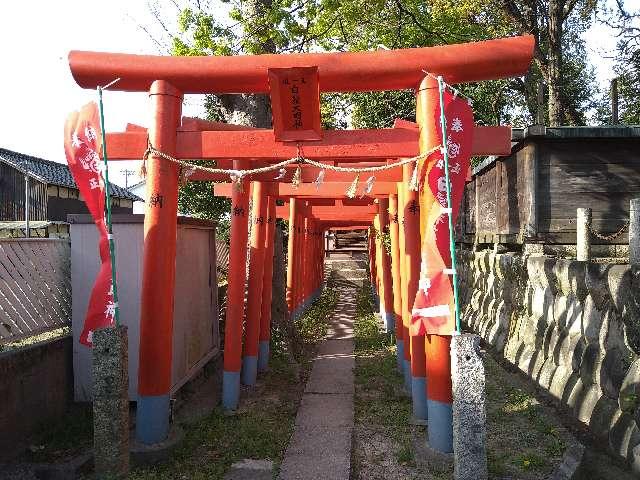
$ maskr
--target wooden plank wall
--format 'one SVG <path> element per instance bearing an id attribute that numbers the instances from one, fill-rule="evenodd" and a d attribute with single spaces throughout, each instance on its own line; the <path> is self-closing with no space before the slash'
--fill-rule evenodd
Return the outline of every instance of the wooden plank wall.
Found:
<path id="1" fill-rule="evenodd" d="M 475 176 L 476 215 L 476 234 L 491 233 L 495 233 L 497 228 L 497 221 L 496 216 L 497 212 L 496 195 L 496 172 L 495 164 L 490 168 L 486 169 Z"/>
<path id="2" fill-rule="evenodd" d="M 604 233 L 611 233 L 616 231 L 629 220 L 629 202 L 632 197 L 640 195 L 640 141 L 609 139 L 585 140 L 559 142 L 541 142 L 538 158 L 538 192 L 539 232 L 552 234 L 576 232 L 576 209 L 580 207 L 591 207 L 593 214 L 592 225 L 597 230 Z M 619 239 L 623 244 L 627 241 L 626 233 Z"/>
<path id="3" fill-rule="evenodd" d="M 70 248 L 70 241 L 60 239 L 1 239 L 0 244 L 0 344 L 21 339 L 70 324 L 71 320 Z"/>
<path id="4" fill-rule="evenodd" d="M 593 228 L 604 234 L 616 232 L 629 221 L 629 199 L 640 195 L 640 140 L 636 138 L 571 138 L 563 140 L 544 138 L 526 140 L 511 156 L 499 159 L 477 174 L 466 186 L 461 215 L 464 219 L 464 241 L 484 243 L 520 243 L 526 241 L 568 244 L 575 244 L 576 220 L 576 209 L 584 206 L 593 210 Z M 625 232 L 613 241 L 605 241 L 592 237 L 593 244 L 627 244 L 629 235 Z"/>
<path id="5" fill-rule="evenodd" d="M 0 221 L 20 221 L 25 219 L 25 187 L 24 174 L 6 163 L 0 161 Z M 30 220 L 47 220 L 47 199 L 46 184 L 32 178 L 29 179 L 30 199 Z"/>

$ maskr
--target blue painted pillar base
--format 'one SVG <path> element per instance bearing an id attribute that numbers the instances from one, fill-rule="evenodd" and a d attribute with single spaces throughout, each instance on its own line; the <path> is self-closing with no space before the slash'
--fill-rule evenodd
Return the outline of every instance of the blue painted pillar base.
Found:
<path id="1" fill-rule="evenodd" d="M 270 355 L 270 343 L 267 339 L 267 341 L 260 341 L 259 345 L 258 364 L 258 372 L 264 372 L 268 370 L 269 359 Z"/>
<path id="2" fill-rule="evenodd" d="M 385 331 L 388 333 L 394 333 L 395 329 L 395 314 L 392 312 L 381 312 L 382 318 L 384 319 L 385 325 Z"/>
<path id="3" fill-rule="evenodd" d="M 404 341 L 400 339 L 396 339 L 397 351 L 397 366 L 399 373 L 403 374 L 404 349 Z"/>
<path id="4" fill-rule="evenodd" d="M 428 436 L 428 443 L 431 448 L 443 453 L 453 453 L 453 432 L 452 405 L 434 400 L 428 398 L 427 405 L 429 421 Z"/>
<path id="5" fill-rule="evenodd" d="M 306 299 L 302 303 L 302 304 L 293 311 L 290 316 L 293 321 L 303 316 L 306 311 L 315 301 L 322 293 L 322 286 L 314 292 Z"/>
<path id="6" fill-rule="evenodd" d="M 147 445 L 151 445 L 159 443 L 163 441 L 168 437 L 169 429 L 170 405 L 170 398 L 169 393 L 157 396 L 139 396 L 137 401 L 136 416 L 136 439 L 141 443 Z"/>
<path id="7" fill-rule="evenodd" d="M 222 406 L 226 410 L 236 410 L 239 402 L 240 384 L 240 372 L 223 371 Z"/>
<path id="8" fill-rule="evenodd" d="M 411 394 L 412 389 L 411 374 L 411 369 L 409 360 L 403 359 L 403 371 L 405 387 L 405 388 L 410 396 Z"/>
<path id="9" fill-rule="evenodd" d="M 242 362 L 242 384 L 249 386 L 255 386 L 257 379 L 258 357 L 254 356 L 244 356 Z"/>
<path id="10" fill-rule="evenodd" d="M 376 289 L 372 284 L 371 287 L 371 291 L 373 299 L 375 309 L 379 310 L 380 304 L 380 300 Z"/>
<path id="11" fill-rule="evenodd" d="M 415 419 L 427 421 L 428 417 L 427 399 L 426 386 L 426 377 L 418 377 L 412 376 L 412 389 L 411 391 L 412 395 L 413 415 Z"/>

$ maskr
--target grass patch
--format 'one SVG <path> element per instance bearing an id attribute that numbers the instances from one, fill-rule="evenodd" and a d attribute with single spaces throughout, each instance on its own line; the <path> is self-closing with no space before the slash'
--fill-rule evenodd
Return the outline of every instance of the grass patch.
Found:
<path id="1" fill-rule="evenodd" d="M 297 319 L 295 323 L 298 340 L 304 346 L 302 358 L 297 358 L 301 366 L 291 364 L 289 357 L 283 350 L 286 344 L 276 338 L 272 342 L 272 355 L 269 372 L 260 375 L 258 386 L 242 397 L 237 415 L 226 415 L 220 406 L 205 418 L 197 422 L 180 424 L 185 432 L 185 438 L 166 463 L 137 468 L 130 473 L 129 479 L 177 480 L 221 479 L 233 462 L 248 458 L 273 460 L 277 467 L 281 461 L 293 431 L 295 417 L 304 388 L 303 380 L 307 375 L 316 344 L 325 336 L 328 326 L 328 318 L 337 304 L 338 292 L 329 283 L 321 295 L 301 318 Z M 27 452 L 25 460 L 31 462 L 56 462 L 90 449 L 93 439 L 92 408 L 90 404 L 74 404 L 68 413 L 58 421 L 44 425 L 31 442 L 32 448 Z"/>
<path id="2" fill-rule="evenodd" d="M 0 352 L 8 352 L 36 345 L 36 344 L 54 340 L 71 334 L 71 326 L 64 326 L 59 328 L 58 328 L 17 340 L 0 345 Z"/>
<path id="3" fill-rule="evenodd" d="M 374 355 L 379 355 L 383 353 L 393 354 L 395 350 L 395 340 L 392 334 L 384 333 L 381 329 L 380 322 L 374 313 L 375 306 L 370 291 L 369 283 L 365 283 L 365 285 L 358 291 L 356 301 L 356 316 L 354 324 L 355 346 L 355 352 L 357 356 Z"/>
<path id="4" fill-rule="evenodd" d="M 90 448 L 93 440 L 92 404 L 83 403 L 81 404 L 73 404 L 62 417 L 53 422 L 42 424 L 32 439 L 24 460 L 31 462 L 51 462 L 60 461 L 74 456 Z"/>
<path id="5" fill-rule="evenodd" d="M 186 439 L 166 464 L 137 469 L 128 476 L 133 480 L 153 479 L 158 480 L 180 479 L 209 480 L 221 479 L 233 463 L 246 458 L 272 460 L 276 465 L 280 464 L 294 428 L 295 417 L 304 386 L 300 379 L 307 377 L 306 373 L 297 371 L 287 360 L 287 356 L 280 346 L 284 346 L 284 342 L 272 342 L 273 354 L 269 372 L 261 376 L 258 386 L 246 398 L 242 398 L 237 415 L 226 416 L 221 408 L 217 408 L 206 418 L 193 424 L 185 425 Z M 327 287 L 319 298 L 295 324 L 299 339 L 305 345 L 302 369 L 310 367 L 309 359 L 313 356 L 314 346 L 325 336 L 328 325 L 328 318 L 335 307 L 338 297 L 336 290 Z"/>
<path id="6" fill-rule="evenodd" d="M 565 451 L 569 436 L 552 410 L 541 405 L 530 390 L 517 376 L 504 370 L 489 354 L 484 359 L 486 374 L 487 409 L 487 443 L 489 471 L 491 475 L 525 480 L 542 478 L 551 473 L 561 461 Z"/>
<path id="7" fill-rule="evenodd" d="M 301 388 L 292 372 L 290 367 L 281 360 L 276 360 L 272 363 L 271 370 L 262 378 L 261 384 L 251 396 L 242 400 L 240 409 L 236 415 L 227 416 L 219 406 L 209 416 L 198 422 L 184 426 L 186 433 L 185 439 L 166 464 L 137 469 L 130 474 L 129 478 L 133 480 L 152 479 L 165 480 L 174 479 L 221 479 L 230 466 L 235 462 L 245 458 L 267 459 L 280 463 L 294 427 L 294 420 L 301 392 Z"/>
<path id="8" fill-rule="evenodd" d="M 295 320 L 294 324 L 304 346 L 314 345 L 321 341 L 326 335 L 329 323 L 329 318 L 336 306 L 338 299 L 338 293 L 334 286 L 333 274 L 332 273 L 322 294 L 307 311 L 303 316 Z"/>
<path id="9" fill-rule="evenodd" d="M 416 464 L 412 442 L 415 432 L 409 422 L 411 414 L 411 399 L 401 393 L 403 388 L 403 379 L 397 371 L 395 337 L 382 331 L 382 324 L 374 313 L 374 305 L 369 285 L 365 284 L 357 293 L 356 304 L 356 316 L 354 324 L 356 363 L 355 374 L 355 421 L 354 444 L 352 450 L 352 479 L 384 478 L 389 480 L 415 478 L 434 478 Z"/>

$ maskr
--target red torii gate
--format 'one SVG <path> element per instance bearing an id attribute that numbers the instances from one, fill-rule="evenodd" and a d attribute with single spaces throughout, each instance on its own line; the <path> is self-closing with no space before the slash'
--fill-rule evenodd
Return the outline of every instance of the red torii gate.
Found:
<path id="1" fill-rule="evenodd" d="M 107 135 L 110 157 L 120 159 L 141 158 L 149 140 L 156 149 L 178 158 L 215 159 L 236 169 L 245 169 L 258 161 L 270 162 L 297 156 L 297 144 L 276 141 L 272 130 L 249 130 L 218 126 L 219 131 L 206 131 L 197 121 L 181 130 L 181 106 L 183 93 L 269 93 L 269 73 L 272 69 L 315 66 L 319 77 L 319 91 L 365 91 L 414 88 L 420 85 L 417 92 L 419 130 L 408 128 L 338 132 L 320 131 L 321 140 L 298 142 L 307 158 L 339 159 L 342 163 L 414 156 L 429 149 L 435 140 L 433 116 L 436 100 L 423 70 L 441 75 L 450 83 L 477 81 L 521 75 L 528 69 L 535 41 L 529 36 L 450 46 L 388 51 L 218 57 L 163 57 L 87 52 L 71 52 L 69 59 L 72 73 L 79 86 L 92 89 L 120 78 L 112 90 L 149 91 L 154 119 L 148 132 L 136 131 Z M 140 335 L 139 397 L 137 419 L 137 438 L 144 443 L 151 444 L 164 440 L 168 432 L 172 326 L 178 177 L 178 166 L 152 155 L 148 160 L 147 194 Z M 234 215 L 232 221 L 232 246 L 230 258 L 223 403 L 231 409 L 237 405 L 240 379 L 240 360 L 238 347 L 241 342 L 247 226 L 245 215 Z M 246 212 L 248 207 L 248 181 L 243 179 L 244 189 L 232 193 L 233 212 Z M 415 230 L 405 231 L 405 241 L 419 242 L 419 223 Z M 290 214 L 296 219 L 297 199 L 292 199 Z M 447 342 L 436 339 L 441 353 Z M 406 288 L 401 301 L 409 300 Z M 270 202 L 266 211 L 274 211 Z"/>

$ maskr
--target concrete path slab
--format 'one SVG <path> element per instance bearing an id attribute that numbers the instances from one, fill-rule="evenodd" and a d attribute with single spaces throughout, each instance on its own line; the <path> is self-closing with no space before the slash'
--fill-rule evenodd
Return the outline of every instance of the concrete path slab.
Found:
<path id="1" fill-rule="evenodd" d="M 226 474 L 224 475 L 223 480 L 271 480 L 273 477 L 273 462 L 266 460 L 243 459 L 242 461 L 234 463 Z"/>
<path id="2" fill-rule="evenodd" d="M 307 427 L 333 427 L 352 426 L 354 423 L 354 414 L 353 395 L 349 394 L 308 394 L 303 397 L 296 420 L 296 426 Z"/>
<path id="3" fill-rule="evenodd" d="M 296 426 L 283 460 L 278 479 L 283 480 L 349 480 L 352 436 L 354 421 L 354 407 L 353 403 L 355 358 L 354 353 L 353 326 L 356 291 L 352 288 L 345 288 L 341 292 L 326 338 L 319 347 L 296 419 Z"/>

